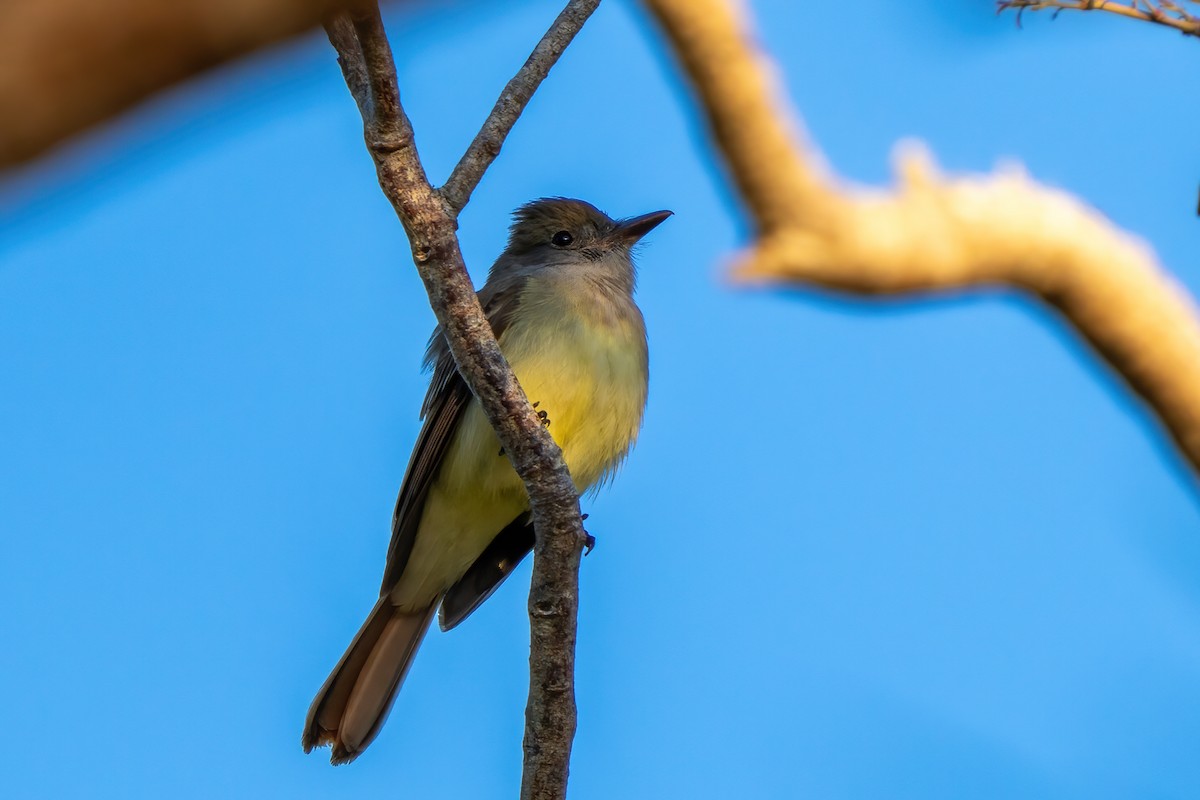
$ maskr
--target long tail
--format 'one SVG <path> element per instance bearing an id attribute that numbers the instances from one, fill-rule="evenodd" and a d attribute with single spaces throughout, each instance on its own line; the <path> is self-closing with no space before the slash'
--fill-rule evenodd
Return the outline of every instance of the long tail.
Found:
<path id="1" fill-rule="evenodd" d="M 375 738 L 387 716 L 406 673 L 432 619 L 437 603 L 420 612 L 402 612 L 392 605 L 386 596 L 380 599 L 317 695 L 309 709 L 301 743 L 306 753 L 319 746 L 332 744 L 331 763 L 337 765 L 352 762 Z"/>

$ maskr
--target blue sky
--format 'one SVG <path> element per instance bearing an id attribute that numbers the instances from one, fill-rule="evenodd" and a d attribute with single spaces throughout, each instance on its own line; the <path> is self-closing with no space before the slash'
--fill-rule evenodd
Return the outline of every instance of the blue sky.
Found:
<path id="1" fill-rule="evenodd" d="M 608 0 L 543 86 L 462 218 L 462 248 L 479 280 L 503 245 L 509 210 L 538 195 L 582 196 L 619 217 L 666 207 L 677 212 L 642 248 L 640 294 L 651 337 L 652 387 L 642 439 L 616 483 L 584 508 L 599 545 L 583 564 L 574 797 L 1187 798 L 1200 794 L 1200 522 L 1195 481 L 1139 405 L 1053 314 L 1007 293 L 867 303 L 809 291 L 737 291 L 721 275 L 747 230 L 668 55 L 637 5 Z M 0 526 L 3 536 L 0 674 L 8 688 L 9 744 L 0 759 L 9 796 L 30 797 L 514 797 L 527 678 L 526 567 L 459 630 L 429 636 L 382 735 L 356 764 L 336 769 L 298 747 L 306 706 L 373 602 L 425 382 L 418 365 L 432 320 L 398 223 L 377 188 L 355 111 L 326 42 L 316 35 L 174 91 L 0 185 Z M 1183 101 L 1200 45 L 1164 30 L 1099 15 L 997 20 L 988 2 L 835 4 L 758 0 L 752 6 L 807 127 L 838 171 L 857 182 L 885 182 L 895 141 L 920 136 L 948 169 L 978 171 L 1017 158 L 1042 180 L 1075 192 L 1152 243 L 1182 285 L 1200 292 L 1196 104 Z M 452 3 L 388 15 L 404 95 L 430 174 L 445 177 L 501 88 L 557 11 L 555 2 Z"/>

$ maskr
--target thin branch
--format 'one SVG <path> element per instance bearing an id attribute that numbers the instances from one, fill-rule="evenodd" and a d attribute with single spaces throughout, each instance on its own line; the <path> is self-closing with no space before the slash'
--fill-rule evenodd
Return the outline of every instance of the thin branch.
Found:
<path id="1" fill-rule="evenodd" d="M 1135 0 L 1127 4 L 1108 0 L 1001 0 L 997 4 L 997 11 L 1016 10 L 1018 22 L 1023 11 L 1051 10 L 1055 16 L 1062 10 L 1101 11 L 1172 28 L 1188 36 L 1200 37 L 1200 18 L 1170 0 L 1153 3 L 1148 0 Z"/>
<path id="2" fill-rule="evenodd" d="M 340 14 L 324 22 L 328 38 L 338 54 L 338 62 L 349 90 L 357 105 L 362 118 L 366 121 L 372 114 L 371 92 L 365 62 L 354 25 L 348 14 Z"/>
<path id="3" fill-rule="evenodd" d="M 529 607 L 531 629 L 530 690 L 526 713 L 522 799 L 549 800 L 565 797 L 571 747 L 576 726 L 574 668 L 578 599 L 578 570 L 585 539 L 576 490 L 558 447 L 534 411 L 501 352 L 469 279 L 455 232 L 457 208 L 452 211 L 428 181 L 416 149 L 411 125 L 401 105 L 391 53 L 377 7 L 373 6 L 334 20 L 326 26 L 349 86 L 364 115 L 364 137 L 377 168 L 380 184 L 409 236 L 413 258 L 460 371 L 481 404 L 530 496 L 536 535 Z M 494 127 L 506 134 L 512 120 Z"/>
<path id="4" fill-rule="evenodd" d="M 487 169 L 499 154 L 504 141 L 533 95 L 551 69 L 599 4 L 600 0 L 571 0 L 555 20 L 516 75 L 507 83 L 482 127 L 442 188 L 441 193 L 450 209 L 456 214 L 464 207 Z"/>
<path id="5" fill-rule="evenodd" d="M 848 187 L 824 172 L 814 149 L 792 131 L 798 125 L 770 79 L 774 72 L 745 21 L 727 0 L 644 0 L 662 26 L 694 86 L 718 146 L 759 230 L 759 239 L 734 269 L 735 278 L 748 283 L 801 283 L 864 295 L 940 292 L 1003 285 L 1024 290 L 1057 310 L 1129 384 L 1166 428 L 1194 469 L 1200 469 L 1200 312 L 1190 296 L 1162 270 L 1149 248 L 1073 196 L 1036 184 L 1016 168 L 993 175 L 946 179 L 917 148 L 900 154 L 898 187 L 888 190 Z"/>

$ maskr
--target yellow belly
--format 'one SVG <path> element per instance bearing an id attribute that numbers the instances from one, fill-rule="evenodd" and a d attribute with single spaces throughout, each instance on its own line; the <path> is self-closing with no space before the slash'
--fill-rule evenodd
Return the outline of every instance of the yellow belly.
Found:
<path id="1" fill-rule="evenodd" d="M 638 436 L 647 390 L 645 347 L 639 319 L 626 326 L 597 325 L 573 315 L 559 315 L 554 319 L 509 327 L 500 343 L 530 401 L 547 414 L 550 433 L 561 448 L 576 486 L 581 493 L 602 483 L 613 472 Z M 477 401 L 473 399 L 464 414 L 426 501 L 413 552 L 391 599 L 400 606 L 424 607 L 453 584 L 506 524 L 528 509 L 528 499 L 520 479 L 513 470 Z"/>
<path id="2" fill-rule="evenodd" d="M 549 431 L 561 448 L 577 488 L 581 493 L 593 487 L 612 472 L 635 441 L 639 430 L 646 397 L 646 364 L 641 342 L 634 339 L 633 331 L 617 330 L 577 323 L 560 325 L 554 337 L 539 337 L 541 347 L 522 341 L 505 342 L 514 353 L 511 363 L 529 399 L 548 415 Z M 516 335 L 533 338 L 519 330 Z"/>

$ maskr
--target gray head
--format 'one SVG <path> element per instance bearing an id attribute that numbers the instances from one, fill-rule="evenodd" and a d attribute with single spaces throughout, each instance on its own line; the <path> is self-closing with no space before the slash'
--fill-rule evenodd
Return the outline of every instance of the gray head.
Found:
<path id="1" fill-rule="evenodd" d="M 590 272 L 609 273 L 607 277 L 627 282 L 632 290 L 633 276 L 631 249 L 645 235 L 671 215 L 671 211 L 660 211 L 622 220 L 614 220 L 589 203 L 570 198 L 541 198 L 516 209 L 506 249 L 493 267 L 489 280 L 502 271 L 539 272 L 544 270 L 581 268 Z"/>

